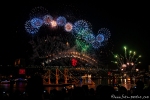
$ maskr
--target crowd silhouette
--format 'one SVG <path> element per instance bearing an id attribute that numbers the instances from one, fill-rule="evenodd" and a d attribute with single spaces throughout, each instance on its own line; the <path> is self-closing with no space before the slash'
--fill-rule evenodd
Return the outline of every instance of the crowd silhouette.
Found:
<path id="1" fill-rule="evenodd" d="M 149 100 L 150 100 L 150 81 L 147 82 L 145 86 L 144 83 L 144 82 L 139 80 L 139 81 L 136 82 L 136 86 L 131 88 L 130 90 L 127 90 L 125 87 L 117 85 L 116 86 L 102 85 L 98 85 L 95 90 L 92 88 L 89 89 L 87 85 L 83 85 L 80 87 L 75 87 L 71 89 L 63 88 L 62 89 L 58 91 L 59 90 L 54 89 L 48 92 L 49 91 L 44 90 L 43 80 L 40 76 L 36 75 L 29 79 L 26 87 L 26 91 L 24 92 L 23 93 L 17 90 L 15 92 L 11 92 L 5 93 L 1 90 L 0 91 L 0 100 L 38 100 L 80 100 L 78 99 L 85 100 L 103 100 L 107 99 L 112 100 L 118 99 L 116 100 L 131 100 L 131 95 L 134 99 Z"/>

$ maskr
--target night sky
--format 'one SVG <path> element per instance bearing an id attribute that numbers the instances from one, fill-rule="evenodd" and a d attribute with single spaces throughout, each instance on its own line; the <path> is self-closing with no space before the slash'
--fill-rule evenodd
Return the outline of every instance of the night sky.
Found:
<path id="1" fill-rule="evenodd" d="M 141 61 L 143 66 L 146 67 L 150 64 L 150 41 L 149 37 L 150 29 L 150 17 L 149 12 L 150 6 L 145 2 L 146 3 L 139 2 L 129 3 L 121 2 L 123 3 L 97 2 L 93 2 L 87 1 L 83 2 L 84 0 L 81 2 L 71 2 L 73 3 L 65 2 L 52 2 L 55 0 L 52 0 L 48 2 L 44 0 L 39 0 L 42 2 L 20 2 L 12 4 L 12 6 L 7 6 L 1 9 L 2 22 L 1 27 L 3 31 L 1 31 L 1 36 L 0 42 L 1 46 L 0 53 L 0 64 L 13 64 L 14 60 L 18 58 L 25 58 L 27 54 L 26 54 L 28 50 L 28 33 L 26 33 L 24 27 L 25 21 L 29 19 L 29 14 L 31 10 L 32 9 L 38 6 L 42 6 L 46 8 L 52 15 L 60 14 L 67 14 L 67 13 L 77 18 L 78 19 L 83 19 L 88 21 L 92 24 L 93 32 L 97 33 L 99 29 L 104 27 L 109 29 L 111 33 L 111 39 L 113 44 L 113 48 L 112 52 L 119 54 L 123 54 L 124 52 L 123 46 L 127 46 L 127 50 L 135 50 L 137 53 L 137 55 L 142 55 Z"/>

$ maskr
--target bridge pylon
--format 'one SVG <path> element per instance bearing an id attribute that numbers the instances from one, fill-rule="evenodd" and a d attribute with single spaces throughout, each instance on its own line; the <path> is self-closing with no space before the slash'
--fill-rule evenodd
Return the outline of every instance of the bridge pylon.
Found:
<path id="1" fill-rule="evenodd" d="M 59 71 L 57 67 L 56 70 L 56 84 L 60 83 L 58 82 L 59 80 Z"/>
<path id="2" fill-rule="evenodd" d="M 64 70 L 64 79 L 66 85 L 68 82 L 68 69 L 66 67 Z"/>

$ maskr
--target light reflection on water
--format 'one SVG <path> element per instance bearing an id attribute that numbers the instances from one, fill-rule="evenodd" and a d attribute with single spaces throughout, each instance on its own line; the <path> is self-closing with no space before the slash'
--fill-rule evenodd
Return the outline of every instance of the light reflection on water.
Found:
<path id="1" fill-rule="evenodd" d="M 119 84 L 125 87 L 126 87 L 127 91 L 128 90 L 136 84 L 134 83 L 138 80 L 134 80 L 132 83 L 130 80 L 122 79 L 114 79 L 114 81 L 112 79 L 102 79 L 104 80 L 100 79 L 96 79 L 92 81 L 96 84 L 94 85 L 89 85 L 89 88 L 94 88 L 95 90 L 97 85 L 98 86 L 100 84 L 113 84 L 113 81 L 115 85 L 116 84 Z M 13 85 L 13 89 L 11 90 L 15 91 L 18 90 L 22 92 L 26 91 L 25 90 L 26 83 L 19 82 L 19 83 Z M 8 91 L 10 88 L 10 84 L 0 84 L 0 89 L 3 91 Z M 45 87 L 45 91 L 46 90 L 49 92 L 54 89 L 59 90 L 63 88 L 64 87 Z"/>

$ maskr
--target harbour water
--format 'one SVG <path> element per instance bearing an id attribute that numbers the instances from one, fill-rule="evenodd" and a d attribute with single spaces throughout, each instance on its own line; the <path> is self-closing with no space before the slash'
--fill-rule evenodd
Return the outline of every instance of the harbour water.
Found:
<path id="1" fill-rule="evenodd" d="M 130 90 L 131 87 L 135 86 L 135 82 L 140 79 L 136 79 L 131 81 L 132 80 L 122 79 L 113 79 L 115 80 L 109 79 L 93 79 L 92 81 L 96 84 L 92 85 L 88 85 L 89 88 L 94 88 L 95 90 L 97 86 L 101 84 L 111 84 L 109 85 L 114 84 L 119 84 L 125 87 L 126 87 L 127 90 Z M 25 90 L 25 88 L 27 83 L 22 82 L 18 82 L 18 83 L 13 85 L 12 90 L 14 91 L 19 90 L 17 91 L 24 92 Z M 10 89 L 10 84 L 0 84 L 0 89 L 3 91 L 9 91 Z M 64 87 L 58 86 L 60 87 L 55 86 L 51 87 L 53 86 L 46 86 L 45 89 L 46 90 L 49 92 L 54 89 L 59 90 L 63 88 Z"/>

